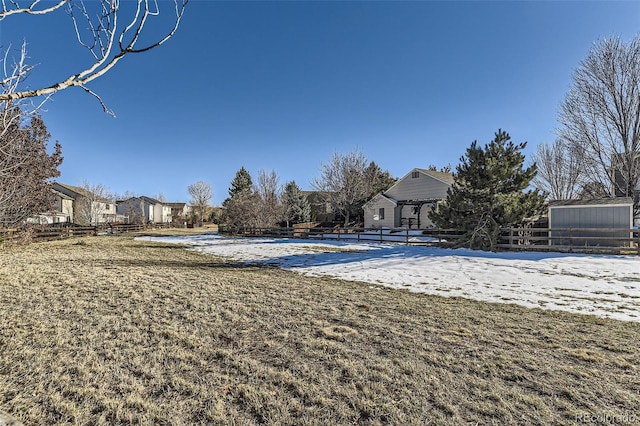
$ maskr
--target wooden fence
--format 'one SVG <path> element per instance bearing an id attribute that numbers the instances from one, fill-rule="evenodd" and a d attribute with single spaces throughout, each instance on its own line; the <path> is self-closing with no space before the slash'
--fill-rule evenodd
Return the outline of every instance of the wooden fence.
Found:
<path id="1" fill-rule="evenodd" d="M 502 228 L 498 241 L 498 249 L 510 250 L 606 253 L 640 253 L 640 234 L 638 229 L 624 229 L 574 228 L 560 229 L 538 228 Z M 416 245 L 430 245 L 446 247 L 454 247 L 461 237 L 461 231 L 450 229 L 428 229 L 420 231 L 407 228 L 389 229 L 341 228 L 311 227 L 275 228 L 247 227 L 230 228 L 221 225 L 218 231 L 222 234 L 253 237 L 298 238 L 306 239 L 393 242 Z"/>
<path id="2" fill-rule="evenodd" d="M 450 245 L 460 238 L 460 232 L 456 230 L 430 229 L 421 231 L 403 228 L 391 229 L 342 228 L 336 227 L 292 227 L 288 228 L 282 227 L 227 227 L 220 224 L 219 233 L 234 236 L 258 237 L 293 238 L 324 240 L 374 241 L 383 242 L 395 242 L 407 244 L 428 245 L 435 244 Z"/>
<path id="3" fill-rule="evenodd" d="M 577 228 L 503 228 L 498 245 L 501 249 L 570 252 L 636 253 L 640 254 L 640 233 L 637 228 L 631 229 Z"/>
<path id="4" fill-rule="evenodd" d="M 151 224 L 147 225 L 141 224 L 102 224 L 99 226 L 71 226 L 67 227 L 51 226 L 24 228 L 8 228 L 0 229 L 0 243 L 9 242 L 17 242 L 22 240 L 41 241 L 46 241 L 78 237 L 101 235 L 116 235 L 134 232 L 139 232 L 148 229 L 161 229 L 173 227 L 173 224 Z"/>

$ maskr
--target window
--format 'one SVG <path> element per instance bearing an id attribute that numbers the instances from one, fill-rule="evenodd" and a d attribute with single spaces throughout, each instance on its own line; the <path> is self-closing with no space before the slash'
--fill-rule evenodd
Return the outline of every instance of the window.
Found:
<path id="1" fill-rule="evenodd" d="M 378 216 L 379 220 L 384 220 L 384 208 L 379 208 L 379 211 Z"/>
<path id="2" fill-rule="evenodd" d="M 419 178 L 419 172 L 417 171 L 413 171 L 411 177 L 414 178 Z"/>

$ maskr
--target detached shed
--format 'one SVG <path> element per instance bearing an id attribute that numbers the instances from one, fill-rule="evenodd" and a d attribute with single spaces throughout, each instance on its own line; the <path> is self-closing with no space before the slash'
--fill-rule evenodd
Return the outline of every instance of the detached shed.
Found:
<path id="1" fill-rule="evenodd" d="M 549 203 L 549 229 L 550 245 L 581 247 L 624 247 L 629 246 L 632 235 L 633 219 L 633 200 L 628 197 L 618 197 L 587 200 L 569 200 L 553 201 Z"/>

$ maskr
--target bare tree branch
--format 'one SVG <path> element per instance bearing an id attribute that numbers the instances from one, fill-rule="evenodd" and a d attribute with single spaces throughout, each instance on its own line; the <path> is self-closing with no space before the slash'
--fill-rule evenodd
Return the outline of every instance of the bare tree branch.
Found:
<path id="1" fill-rule="evenodd" d="M 636 36 L 630 43 L 625 44 L 617 38 L 603 40 L 595 44 L 586 59 L 582 61 L 573 78 L 573 84 L 562 105 L 559 117 L 561 126 L 560 137 L 582 153 L 582 164 L 592 183 L 606 191 L 611 196 L 624 196 L 635 197 L 636 212 L 640 208 L 637 195 L 640 183 L 640 37 Z"/>
<path id="2" fill-rule="evenodd" d="M 537 188 L 546 193 L 549 199 L 554 200 L 573 199 L 579 197 L 579 192 L 585 182 L 585 172 L 582 162 L 583 154 L 574 147 L 570 147 L 561 139 L 557 139 L 552 145 L 542 144 L 538 146 L 537 152 L 533 158 L 538 172 L 534 178 L 533 181 Z"/>
<path id="3" fill-rule="evenodd" d="M 10 1 L 2 0 L 2 8 L 0 11 L 0 21 L 11 15 L 21 14 L 38 15 L 43 15 L 54 11 L 60 8 L 71 0 L 61 0 L 57 3 L 51 6 L 39 9 L 38 7 L 42 0 L 34 0 L 27 2 Z M 20 3 L 28 5 L 20 7 Z"/>
<path id="4" fill-rule="evenodd" d="M 0 102 L 4 102 L 51 95 L 59 91 L 72 87 L 80 87 L 96 98 L 106 112 L 110 112 L 100 97 L 94 92 L 87 88 L 87 84 L 105 74 L 127 55 L 146 52 L 162 45 L 176 33 L 189 0 L 173 0 L 173 23 L 167 31 L 156 39 L 145 44 L 140 44 L 140 38 L 149 19 L 160 15 L 160 8 L 156 0 L 137 0 L 133 15 L 124 26 L 120 26 L 120 18 L 124 19 L 125 10 L 122 8 L 119 0 L 102 0 L 92 3 L 92 6 L 98 5 L 100 12 L 93 18 L 84 1 L 63 0 L 51 7 L 38 9 L 39 0 L 32 0 L 28 6 L 20 7 L 17 1 L 8 3 L 3 0 L 0 19 L 17 13 L 36 14 L 52 13 L 66 5 L 74 27 L 78 43 L 92 55 L 93 63 L 84 69 L 76 71 L 65 77 L 54 79 L 54 83 L 43 87 L 32 89 L 22 89 L 21 84 L 34 68 L 26 65 L 26 42 L 23 46 L 20 58 L 13 66 L 11 70 L 7 69 L 7 52 L 4 57 L 4 77 L 0 82 L 1 87 Z M 86 32 L 80 31 L 79 19 L 86 21 L 88 28 Z"/>
<path id="5" fill-rule="evenodd" d="M 355 150 L 344 155 L 336 153 L 332 157 L 329 163 L 321 165 L 321 176 L 312 181 L 312 186 L 318 191 L 322 192 L 325 197 L 331 202 L 332 207 L 335 211 L 344 215 L 345 221 L 345 226 L 347 226 L 351 215 L 356 209 L 367 193 L 368 189 L 366 178 L 366 171 L 367 167 L 366 160 L 362 152 Z"/>
<path id="6" fill-rule="evenodd" d="M 213 192 L 211 186 L 207 183 L 203 181 L 198 181 L 188 186 L 188 191 L 191 196 L 191 204 L 199 209 L 200 215 L 200 220 L 204 222 L 205 212 L 209 202 L 213 196 Z"/>

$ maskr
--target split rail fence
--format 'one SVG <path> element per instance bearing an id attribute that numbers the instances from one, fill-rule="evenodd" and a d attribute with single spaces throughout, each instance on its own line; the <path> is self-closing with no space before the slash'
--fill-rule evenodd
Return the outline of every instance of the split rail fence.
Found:
<path id="1" fill-rule="evenodd" d="M 498 243 L 498 249 L 505 250 L 541 251 L 600 253 L 640 253 L 640 233 L 638 229 L 564 228 L 502 228 Z M 292 238 L 323 240 L 338 240 L 392 242 L 413 245 L 427 245 L 445 247 L 455 247 L 461 238 L 461 232 L 453 229 L 428 229 L 420 231 L 413 229 L 400 228 L 396 229 L 381 229 L 314 227 L 272 228 L 250 227 L 229 228 L 221 225 L 218 231 L 224 235 L 253 237 Z"/>
<path id="2" fill-rule="evenodd" d="M 82 237 L 100 235 L 115 235 L 133 232 L 139 232 L 148 229 L 170 228 L 174 226 L 170 224 L 155 224 L 151 225 L 135 224 L 115 224 L 113 225 L 87 226 L 72 226 L 66 227 L 54 226 L 36 227 L 23 229 L 21 228 L 0 228 L 0 243 L 5 242 L 16 242 L 24 239 L 28 239 L 32 241 L 48 241 L 78 237 Z"/>

